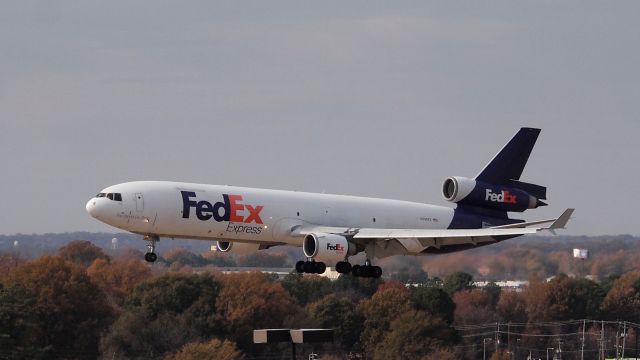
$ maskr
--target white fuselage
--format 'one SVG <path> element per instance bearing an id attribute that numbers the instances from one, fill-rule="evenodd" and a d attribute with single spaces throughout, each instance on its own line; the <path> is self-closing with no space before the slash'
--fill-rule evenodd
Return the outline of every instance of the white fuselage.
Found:
<path id="1" fill-rule="evenodd" d="M 87 211 L 98 220 L 118 228 L 135 233 L 165 237 L 268 243 L 283 243 L 301 246 L 302 237 L 292 236 L 292 229 L 299 225 L 308 225 L 351 228 L 424 229 L 446 229 L 452 221 L 454 210 L 450 208 L 404 201 L 337 195 L 186 183 L 157 181 L 140 181 L 114 185 L 102 190 L 99 197 L 92 198 L 87 204 Z"/>

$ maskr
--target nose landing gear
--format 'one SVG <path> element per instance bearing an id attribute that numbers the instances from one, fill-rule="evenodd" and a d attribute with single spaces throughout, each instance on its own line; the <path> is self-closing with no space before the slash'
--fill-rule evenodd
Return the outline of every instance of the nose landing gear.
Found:
<path id="1" fill-rule="evenodd" d="M 158 240 L 159 242 L 159 237 L 156 235 L 147 235 L 143 238 L 147 243 L 148 252 L 146 253 L 144 258 L 148 262 L 152 263 L 156 261 L 157 260 L 157 256 L 155 253 L 155 245 Z"/>

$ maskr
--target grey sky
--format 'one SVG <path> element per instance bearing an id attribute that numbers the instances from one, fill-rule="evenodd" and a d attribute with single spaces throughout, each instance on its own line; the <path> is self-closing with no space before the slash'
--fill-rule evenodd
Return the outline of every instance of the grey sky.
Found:
<path id="1" fill-rule="evenodd" d="M 551 2 L 384 2 L 366 1 L 278 2 L 146 1 L 72 2 L 43 0 L 2 2 L 0 18 L 0 234 L 76 231 L 115 231 L 85 214 L 85 201 L 107 185 L 132 180 L 161 179 L 348 194 L 402 199 L 446 205 L 440 193 L 442 180 L 449 175 L 474 176 L 521 125 L 544 129 L 522 179 L 548 186 L 550 207 L 527 212 L 523 217 L 529 220 L 552 217 L 569 207 L 578 208 L 566 234 L 640 234 L 636 224 L 639 207 L 640 53 L 640 2 L 597 2 L 575 1 Z"/>

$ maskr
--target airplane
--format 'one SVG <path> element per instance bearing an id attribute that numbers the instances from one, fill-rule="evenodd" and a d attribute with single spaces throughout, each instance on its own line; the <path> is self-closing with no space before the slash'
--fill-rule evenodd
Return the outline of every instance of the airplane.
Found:
<path id="1" fill-rule="evenodd" d="M 217 241 L 217 249 L 222 252 L 245 254 L 280 245 L 301 246 L 304 259 L 295 264 L 296 272 L 323 274 L 327 264 L 333 265 L 338 273 L 362 277 L 380 278 L 383 270 L 372 261 L 395 255 L 426 255 L 456 252 L 496 243 L 522 235 L 565 228 L 574 210 L 569 208 L 559 218 L 530 222 L 509 217 L 508 212 L 520 212 L 546 205 L 546 187 L 519 180 L 540 132 L 537 128 L 521 128 L 475 178 L 456 176 L 445 178 L 442 189 L 445 200 L 457 204 L 455 208 L 405 201 L 351 196 L 164 181 L 134 181 L 110 186 L 101 191 L 86 204 L 87 213 L 100 221 L 120 229 L 143 236 L 148 248 L 145 260 L 152 263 L 156 261 L 155 244 L 162 237 Z M 348 258 L 362 252 L 367 255 L 363 265 L 351 265 Z"/>

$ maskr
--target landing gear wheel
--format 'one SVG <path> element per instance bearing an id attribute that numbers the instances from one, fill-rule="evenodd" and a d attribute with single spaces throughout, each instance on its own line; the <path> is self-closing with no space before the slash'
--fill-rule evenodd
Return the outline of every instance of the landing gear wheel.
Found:
<path id="1" fill-rule="evenodd" d="M 352 275 L 356 277 L 359 277 L 363 275 L 361 271 L 362 267 L 363 266 L 358 265 L 354 265 L 352 268 Z"/>
<path id="2" fill-rule="evenodd" d="M 315 263 L 315 273 L 319 274 L 323 274 L 326 270 L 326 266 L 324 262 L 319 262 Z"/>
<path id="3" fill-rule="evenodd" d="M 382 271 L 381 267 L 377 266 L 372 266 L 371 269 L 371 276 L 374 278 L 380 278 L 382 274 Z"/>
<path id="4" fill-rule="evenodd" d="M 303 269 L 304 273 L 315 273 L 315 263 L 310 261 L 306 261 L 305 263 L 304 261 Z"/>
<path id="5" fill-rule="evenodd" d="M 336 271 L 341 274 L 347 274 L 351 272 L 352 268 L 351 264 L 349 262 L 345 261 L 341 261 L 336 264 Z"/>
<path id="6" fill-rule="evenodd" d="M 145 235 L 144 239 L 147 243 L 148 252 L 145 255 L 145 260 L 148 262 L 152 263 L 156 261 L 157 260 L 157 256 L 155 253 L 155 244 L 160 240 L 158 235 Z"/>
<path id="7" fill-rule="evenodd" d="M 305 262 L 303 261 L 299 261 L 297 262 L 296 263 L 295 268 L 298 273 L 302 273 L 305 272 L 304 269 Z"/>
<path id="8" fill-rule="evenodd" d="M 152 252 L 149 252 L 145 254 L 145 260 L 148 262 L 152 263 L 156 261 L 157 260 L 157 256 L 156 254 Z"/>

